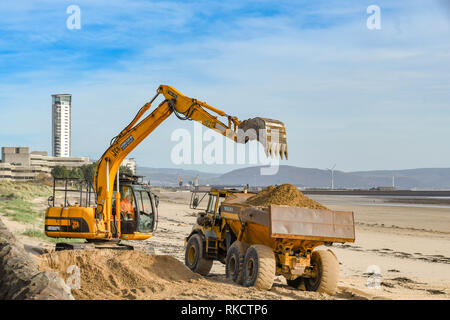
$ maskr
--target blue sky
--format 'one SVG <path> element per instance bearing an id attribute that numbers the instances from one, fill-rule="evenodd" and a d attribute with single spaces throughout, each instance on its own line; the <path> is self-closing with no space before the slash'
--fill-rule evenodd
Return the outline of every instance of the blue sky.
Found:
<path id="1" fill-rule="evenodd" d="M 73 93 L 73 155 L 98 158 L 115 135 L 127 124 L 141 106 L 152 97 L 159 84 L 170 84 L 187 95 L 207 102 L 243 119 L 257 115 L 284 120 L 288 131 L 289 160 L 281 163 L 305 167 L 326 168 L 336 163 L 339 170 L 400 169 L 422 167 L 450 167 L 450 4 L 446 0 L 397 1 L 169 1 L 117 0 L 63 1 L 59 0 L 33 1 L 0 2 L 0 146 L 30 146 L 32 150 L 51 150 L 51 93 Z M 171 148 L 176 144 L 169 137 L 176 128 L 192 129 L 192 124 L 180 121 L 174 117 L 164 123 L 131 154 L 141 166 L 174 167 L 170 159 Z M 66 8 L 73 3 L 81 8 L 81 30 L 68 30 Z M 381 30 L 368 30 L 366 8 L 373 3 L 381 8 Z M 182 168 L 221 172 L 237 167 L 224 165 L 200 166 L 191 165 Z"/>

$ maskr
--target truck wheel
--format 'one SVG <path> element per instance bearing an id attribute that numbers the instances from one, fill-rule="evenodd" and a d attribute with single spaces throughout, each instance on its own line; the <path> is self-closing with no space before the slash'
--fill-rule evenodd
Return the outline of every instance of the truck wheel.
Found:
<path id="1" fill-rule="evenodd" d="M 273 284 L 276 270 L 276 266 L 275 257 L 272 249 L 264 245 L 252 245 L 247 251 L 244 262 L 244 287 L 254 286 L 259 289 L 270 290 Z"/>
<path id="2" fill-rule="evenodd" d="M 194 272 L 198 273 L 204 276 L 208 275 L 211 269 L 213 264 L 213 260 L 204 258 L 203 256 L 204 252 L 203 247 L 203 240 L 199 234 L 193 234 L 189 239 L 185 251 L 185 265 Z"/>
<path id="3" fill-rule="evenodd" d="M 226 277 L 230 279 L 234 282 L 238 284 L 243 284 L 243 270 L 245 255 L 249 245 L 240 241 L 236 240 L 230 247 L 228 250 L 226 258 Z"/>
<path id="4" fill-rule="evenodd" d="M 331 251 L 327 250 L 318 250 L 313 252 L 311 258 L 311 264 L 312 264 L 315 276 L 314 278 L 305 278 L 305 286 L 308 291 L 315 291 L 329 294 L 330 295 L 334 295 L 336 291 L 339 277 L 339 263 L 336 257 Z"/>

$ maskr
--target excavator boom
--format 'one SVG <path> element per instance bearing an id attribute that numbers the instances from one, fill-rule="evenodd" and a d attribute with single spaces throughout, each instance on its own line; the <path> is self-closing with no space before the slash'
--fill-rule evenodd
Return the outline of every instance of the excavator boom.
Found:
<path id="1" fill-rule="evenodd" d="M 160 85 L 156 94 L 151 101 L 145 104 L 137 114 L 131 123 L 114 138 L 110 146 L 103 155 L 97 164 L 95 184 L 98 202 L 102 206 L 110 197 L 116 174 L 122 160 L 143 140 L 158 126 L 173 113 L 181 120 L 193 120 L 239 143 L 245 143 L 251 140 L 256 140 L 264 145 L 266 155 L 288 157 L 285 126 L 281 121 L 258 117 L 240 122 L 235 116 L 230 116 L 221 110 L 209 105 L 205 102 L 185 96 L 173 87 L 165 85 Z M 151 114 L 138 123 L 140 119 L 159 95 L 163 95 L 164 99 Z M 218 116 L 227 117 L 226 123 L 219 120 Z M 213 115 L 206 110 L 208 110 L 218 115 Z"/>

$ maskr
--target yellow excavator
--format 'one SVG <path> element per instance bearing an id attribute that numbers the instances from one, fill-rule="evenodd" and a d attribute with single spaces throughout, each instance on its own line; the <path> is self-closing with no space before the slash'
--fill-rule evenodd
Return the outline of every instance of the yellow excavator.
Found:
<path id="1" fill-rule="evenodd" d="M 284 157 L 288 157 L 285 126 L 281 121 L 258 117 L 242 121 L 204 102 L 185 96 L 174 88 L 166 85 L 161 85 L 157 90 L 156 95 L 140 109 L 129 125 L 124 128 L 117 136 L 113 138 L 110 145 L 96 164 L 95 175 L 92 188 L 95 194 L 95 206 L 86 201 L 86 206 L 81 206 L 82 200 L 78 203 L 70 204 L 67 200 L 67 187 L 65 191 L 64 204 L 56 207 L 55 202 L 56 197 L 55 188 L 45 215 L 45 233 L 48 237 L 61 238 L 73 238 L 86 239 L 87 243 L 57 243 L 56 250 L 84 248 L 85 244 L 109 247 L 119 245 L 121 240 L 145 240 L 152 236 L 157 219 L 157 197 L 150 189 L 148 185 L 138 182 L 136 178 L 131 177 L 120 179 L 119 168 L 125 157 L 165 120 L 173 113 L 181 120 L 194 120 L 238 143 L 245 143 L 251 140 L 256 140 L 263 144 L 267 155 Z M 138 122 L 149 109 L 159 95 L 164 97 L 163 101 L 148 115 Z M 224 122 L 218 119 L 219 116 L 225 118 Z"/>

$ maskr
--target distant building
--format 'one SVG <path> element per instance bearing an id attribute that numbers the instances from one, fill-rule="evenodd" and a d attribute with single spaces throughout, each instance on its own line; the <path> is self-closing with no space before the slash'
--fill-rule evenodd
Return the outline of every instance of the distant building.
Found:
<path id="1" fill-rule="evenodd" d="M 124 166 L 128 167 L 132 172 L 135 176 L 136 172 L 136 162 L 134 158 L 127 158 L 123 160 L 121 165 Z"/>
<path id="2" fill-rule="evenodd" d="M 71 142 L 71 124 L 72 94 L 53 94 L 52 97 L 52 155 L 55 157 L 71 157 L 71 151 L 72 147 Z"/>
<path id="3" fill-rule="evenodd" d="M 58 157 L 48 156 L 46 152 L 35 151 L 30 153 L 29 151 L 29 147 L 2 147 L 2 160 L 0 164 L 0 181 L 25 181 L 34 180 L 40 174 L 50 175 L 52 168 L 56 166 L 64 166 L 68 168 L 80 167 L 83 165 L 92 163 L 88 157 Z"/>
<path id="4" fill-rule="evenodd" d="M 21 166 L 30 166 L 30 156 L 29 147 L 2 147 L 2 163 L 8 163 L 12 165 Z"/>

